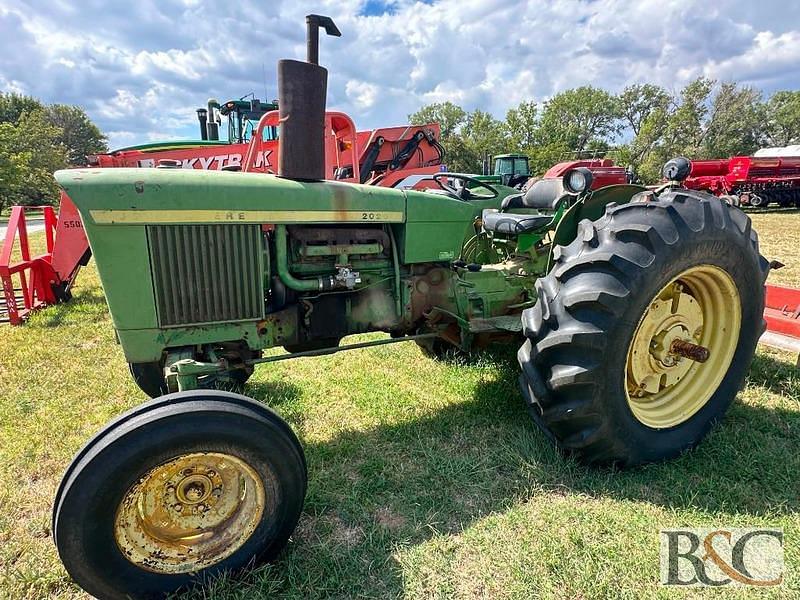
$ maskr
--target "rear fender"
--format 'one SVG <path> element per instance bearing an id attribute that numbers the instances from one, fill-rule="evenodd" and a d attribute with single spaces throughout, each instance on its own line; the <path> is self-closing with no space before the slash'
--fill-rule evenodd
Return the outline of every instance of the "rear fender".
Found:
<path id="1" fill-rule="evenodd" d="M 552 268 L 552 253 L 556 245 L 566 246 L 574 240 L 577 235 L 578 225 L 583 219 L 596 220 L 605 214 L 605 207 L 612 202 L 618 205 L 629 203 L 635 194 L 648 190 L 644 186 L 624 184 L 607 186 L 593 191 L 579 200 L 568 209 L 560 220 L 555 230 L 548 260 L 547 272 Z"/>

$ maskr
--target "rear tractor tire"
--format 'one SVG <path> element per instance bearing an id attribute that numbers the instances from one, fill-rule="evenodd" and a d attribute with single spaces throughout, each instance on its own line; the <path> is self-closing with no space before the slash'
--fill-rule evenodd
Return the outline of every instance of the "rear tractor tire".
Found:
<path id="1" fill-rule="evenodd" d="M 533 419 L 556 445 L 587 463 L 611 463 L 628 466 L 669 459 L 696 445 L 723 416 L 742 385 L 763 328 L 764 284 L 769 266 L 759 253 L 757 237 L 746 214 L 711 195 L 683 190 L 664 192 L 657 200 L 609 206 L 600 220 L 580 222 L 577 238 L 567 246 L 554 249 L 554 268 L 537 282 L 538 304 L 523 313 L 523 331 L 527 339 L 517 355 L 523 372 L 520 382 Z"/>
<path id="2" fill-rule="evenodd" d="M 272 410 L 241 395 L 216 391 L 193 391 L 167 395 L 142 405 L 111 422 L 80 451 L 66 471 L 55 497 L 52 531 L 57 550 L 70 576 L 85 590 L 100 599 L 159 598 L 212 577 L 273 558 L 286 544 L 301 514 L 308 480 L 303 449 L 288 425 Z"/>

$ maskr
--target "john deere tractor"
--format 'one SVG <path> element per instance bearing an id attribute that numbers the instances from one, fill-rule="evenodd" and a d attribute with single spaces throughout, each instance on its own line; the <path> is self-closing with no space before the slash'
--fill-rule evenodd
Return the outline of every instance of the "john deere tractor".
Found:
<path id="1" fill-rule="evenodd" d="M 697 444 L 725 412 L 741 386 L 761 331 L 767 268 L 748 216 L 717 198 L 680 187 L 689 163 L 671 160 L 664 172 L 672 182 L 656 191 L 626 184 L 591 190 L 591 171 L 577 168 L 556 179 L 540 179 L 523 194 L 458 174 L 438 173 L 435 190 L 397 190 L 324 181 L 323 130 L 327 71 L 314 60 L 278 62 L 282 144 L 278 176 L 178 169 L 95 169 L 59 171 L 55 178 L 78 207 L 91 244 L 117 334 L 134 379 L 153 399 L 112 421 L 79 452 L 65 474 L 54 501 L 53 534 L 61 558 L 73 580 L 98 598 L 157 597 L 216 575 L 274 557 L 286 545 L 302 511 L 308 475 L 302 445 L 287 423 L 266 405 L 225 389 L 244 384 L 258 364 L 381 344 L 414 341 L 434 358 L 450 349 L 467 353 L 493 342 L 518 345 L 521 394 L 535 422 L 555 446 L 587 463 L 632 466 L 673 457 Z M 364 332 L 386 332 L 387 338 L 342 346 L 343 337 Z M 325 18 L 312 17 L 309 27 L 325 26 Z M 262 351 L 277 347 L 286 351 L 262 356 Z"/>

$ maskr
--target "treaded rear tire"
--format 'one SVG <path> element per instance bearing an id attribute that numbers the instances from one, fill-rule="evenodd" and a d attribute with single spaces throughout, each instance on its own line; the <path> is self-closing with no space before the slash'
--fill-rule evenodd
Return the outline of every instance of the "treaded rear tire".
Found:
<path id="1" fill-rule="evenodd" d="M 534 420 L 556 445 L 586 463 L 632 466 L 671 458 L 696 445 L 726 411 L 742 384 L 763 328 L 764 286 L 769 266 L 758 250 L 758 238 L 747 215 L 717 198 L 703 193 L 680 190 L 664 192 L 657 200 L 608 206 L 605 215 L 596 221 L 581 221 L 576 239 L 567 246 L 554 248 L 554 265 L 549 274 L 537 281 L 538 303 L 522 314 L 525 342 L 517 354 L 523 372 L 519 381 Z M 715 392 L 697 413 L 680 424 L 664 429 L 649 428 L 635 417 L 628 404 L 625 389 L 626 359 L 629 345 L 642 315 L 658 291 L 684 270 L 702 263 L 719 267 L 732 278 L 739 293 L 742 313 L 739 340 L 728 370 Z"/>

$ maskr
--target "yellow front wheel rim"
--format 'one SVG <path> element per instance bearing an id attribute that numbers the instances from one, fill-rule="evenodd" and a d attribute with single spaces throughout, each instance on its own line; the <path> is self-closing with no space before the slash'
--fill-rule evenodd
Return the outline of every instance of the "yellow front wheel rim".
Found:
<path id="1" fill-rule="evenodd" d="M 245 544 L 260 523 L 265 505 L 265 492 L 263 483 L 255 470 L 239 457 L 220 453 L 192 453 L 179 456 L 152 469 L 128 490 L 117 510 L 114 531 L 116 543 L 127 559 L 142 568 L 156 573 L 173 574 L 193 572 L 220 562 L 230 556 Z"/>
<path id="2" fill-rule="evenodd" d="M 688 420 L 709 401 L 727 373 L 737 346 L 741 321 L 741 303 L 736 285 L 728 273 L 716 266 L 700 265 L 686 270 L 673 279 L 656 294 L 642 316 L 629 346 L 626 363 L 626 397 L 633 415 L 644 425 L 660 429 L 676 426 Z M 690 358 L 684 350 L 680 355 L 675 349 L 693 348 L 695 358 Z"/>

